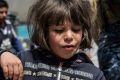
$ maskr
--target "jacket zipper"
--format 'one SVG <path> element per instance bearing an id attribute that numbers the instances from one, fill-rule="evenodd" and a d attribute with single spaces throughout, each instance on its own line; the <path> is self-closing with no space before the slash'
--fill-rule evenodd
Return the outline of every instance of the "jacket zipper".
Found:
<path id="1" fill-rule="evenodd" d="M 63 62 L 61 62 L 58 67 L 58 73 L 57 80 L 60 80 L 62 68 Z"/>

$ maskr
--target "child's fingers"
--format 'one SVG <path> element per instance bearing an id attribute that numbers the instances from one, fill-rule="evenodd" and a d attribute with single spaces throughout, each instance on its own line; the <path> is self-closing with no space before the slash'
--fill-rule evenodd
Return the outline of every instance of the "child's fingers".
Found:
<path id="1" fill-rule="evenodd" d="M 6 79 L 7 80 L 8 78 L 8 69 L 7 65 L 5 66 L 3 66 L 3 72 Z"/>
<path id="2" fill-rule="evenodd" d="M 13 75 L 13 67 L 10 63 L 8 66 L 8 75 L 9 79 L 12 79 Z"/>
<path id="3" fill-rule="evenodd" d="M 22 64 L 19 64 L 20 75 L 19 76 L 19 80 L 22 80 L 23 76 L 23 68 Z"/>
<path id="4" fill-rule="evenodd" d="M 14 55 L 13 54 L 8 52 L 4 52 L 0 57 L 0 61 L 2 69 L 3 69 L 4 75 L 6 78 L 6 79 L 11 78 L 15 78 L 13 80 L 17 79 L 18 80 L 20 73 L 20 71 L 24 71 L 19 69 L 19 65 L 23 65 L 22 64 L 19 58 Z"/>
<path id="5" fill-rule="evenodd" d="M 14 71 L 13 80 L 18 80 L 19 78 L 20 73 L 19 66 L 18 64 L 14 64 L 13 69 L 14 67 Z"/>

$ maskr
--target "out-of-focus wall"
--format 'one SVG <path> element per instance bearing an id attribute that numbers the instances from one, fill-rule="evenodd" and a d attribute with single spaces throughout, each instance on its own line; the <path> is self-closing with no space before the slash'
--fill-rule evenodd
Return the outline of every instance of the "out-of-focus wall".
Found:
<path id="1" fill-rule="evenodd" d="M 21 21 L 26 21 L 27 14 L 30 6 L 33 4 L 35 4 L 33 3 L 37 0 L 5 0 L 8 2 L 9 6 L 9 11 L 15 13 L 16 14 L 18 19 Z"/>

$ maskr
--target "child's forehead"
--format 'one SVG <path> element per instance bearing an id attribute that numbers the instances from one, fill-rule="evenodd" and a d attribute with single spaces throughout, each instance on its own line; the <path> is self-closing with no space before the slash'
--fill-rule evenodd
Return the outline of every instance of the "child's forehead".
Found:
<path id="1" fill-rule="evenodd" d="M 67 28 L 69 27 L 74 28 L 83 28 L 83 25 L 74 23 L 72 21 L 68 20 L 65 19 L 64 21 L 57 24 L 58 23 L 52 24 L 48 27 L 59 28 L 64 28 L 62 27 Z"/>
<path id="2" fill-rule="evenodd" d="M 75 25 L 81 25 L 82 23 L 81 24 L 82 21 L 76 19 L 76 20 L 71 18 L 70 16 L 66 16 L 68 17 L 58 18 L 59 17 L 54 18 L 54 17 L 50 19 L 49 25 L 50 24 L 68 24 L 69 23 Z"/>

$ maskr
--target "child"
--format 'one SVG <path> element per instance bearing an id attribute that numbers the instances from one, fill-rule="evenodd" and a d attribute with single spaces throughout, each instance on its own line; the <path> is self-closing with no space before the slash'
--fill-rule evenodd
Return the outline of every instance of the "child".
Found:
<path id="1" fill-rule="evenodd" d="M 23 64 L 24 70 L 24 80 L 105 80 L 103 74 L 99 69 L 94 66 L 85 54 L 79 51 L 79 49 L 90 48 L 91 36 L 90 30 L 91 28 L 91 23 L 90 18 L 91 14 L 91 10 L 90 6 L 89 1 L 83 0 L 38 0 L 38 2 L 32 6 L 31 11 L 28 17 L 29 23 L 30 25 L 31 23 L 33 27 L 29 27 L 31 28 L 29 30 L 32 35 L 31 38 L 34 44 L 38 47 L 29 51 L 19 53 L 18 57 L 20 58 Z M 1 57 L 3 60 L 2 56 L 1 54 Z"/>
<path id="2" fill-rule="evenodd" d="M 7 2 L 4 0 L 0 0 L 0 51 L 3 49 L 12 49 L 17 52 L 24 50 L 22 45 L 20 41 L 17 37 L 15 32 L 13 28 L 13 25 L 12 25 L 10 20 L 7 19 L 7 15 L 9 7 Z"/>

